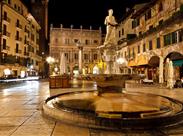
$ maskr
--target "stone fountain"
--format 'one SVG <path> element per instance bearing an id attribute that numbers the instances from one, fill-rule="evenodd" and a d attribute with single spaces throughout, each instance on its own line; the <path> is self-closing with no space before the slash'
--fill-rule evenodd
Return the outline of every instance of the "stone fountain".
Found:
<path id="1" fill-rule="evenodd" d="M 146 129 L 167 127 L 175 125 L 180 123 L 183 119 L 183 103 L 179 101 L 163 96 L 141 93 L 130 93 L 125 91 L 125 81 L 133 79 L 137 75 L 130 75 L 114 74 L 113 68 L 115 48 L 116 43 L 115 36 L 115 27 L 117 24 L 112 14 L 112 10 L 109 10 L 109 16 L 106 17 L 105 22 L 107 26 L 107 31 L 106 38 L 104 44 L 99 47 L 100 51 L 102 51 L 104 60 L 107 64 L 107 68 L 104 74 L 94 75 L 90 75 L 90 78 L 94 80 L 97 84 L 97 90 L 89 91 L 79 91 L 75 92 L 69 91 L 69 92 L 60 94 L 47 98 L 43 105 L 43 113 L 47 116 L 60 121 L 84 127 L 94 128 L 119 130 L 124 129 Z"/>

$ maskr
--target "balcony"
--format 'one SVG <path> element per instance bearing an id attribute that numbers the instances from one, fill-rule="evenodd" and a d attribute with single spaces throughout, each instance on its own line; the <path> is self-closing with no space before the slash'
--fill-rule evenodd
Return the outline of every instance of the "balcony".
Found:
<path id="1" fill-rule="evenodd" d="M 16 27 L 20 29 L 22 29 L 22 25 L 21 25 L 18 23 L 16 23 Z"/>
<path id="2" fill-rule="evenodd" d="M 9 37 L 10 37 L 10 33 L 6 31 L 3 31 L 3 35 Z"/>
<path id="3" fill-rule="evenodd" d="M 11 19 L 6 16 L 3 16 L 3 20 L 9 23 L 11 22 Z"/>
<path id="4" fill-rule="evenodd" d="M 26 27 L 24 31 L 27 33 L 29 33 L 29 31 Z"/>
<path id="5" fill-rule="evenodd" d="M 3 45 L 2 48 L 2 50 L 10 51 L 10 47 L 5 45 Z"/>
<path id="6" fill-rule="evenodd" d="M 15 53 L 20 54 L 23 52 L 20 50 L 15 49 Z"/>
<path id="7" fill-rule="evenodd" d="M 22 41 L 22 38 L 21 37 L 15 36 L 15 40 L 20 41 Z"/>
<path id="8" fill-rule="evenodd" d="M 150 29 L 142 34 L 139 35 L 139 36 L 127 41 L 129 44 L 141 39 L 148 36 L 148 35 L 159 32 L 160 31 L 167 28 L 168 26 L 172 26 L 170 25 L 177 23 L 175 22 L 179 22 L 183 20 L 183 12 L 182 10 L 178 10 L 180 11 L 175 12 L 171 17 L 166 20 L 161 24 L 157 26 L 152 28 L 153 29 Z"/>
<path id="9" fill-rule="evenodd" d="M 24 44 L 29 45 L 29 41 L 25 40 L 24 39 Z"/>
<path id="10" fill-rule="evenodd" d="M 29 53 L 28 52 L 24 52 L 24 56 L 29 56 Z"/>

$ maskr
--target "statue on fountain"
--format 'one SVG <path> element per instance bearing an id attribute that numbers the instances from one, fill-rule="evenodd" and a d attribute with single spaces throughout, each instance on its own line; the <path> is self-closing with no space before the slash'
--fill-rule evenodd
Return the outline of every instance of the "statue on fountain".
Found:
<path id="1" fill-rule="evenodd" d="M 104 46 L 110 45 L 114 45 L 118 44 L 116 42 L 116 36 L 115 32 L 116 34 L 116 29 L 117 23 L 114 16 L 113 15 L 113 10 L 111 9 L 108 10 L 109 15 L 105 18 L 104 24 L 106 25 L 106 35 L 104 43 Z"/>

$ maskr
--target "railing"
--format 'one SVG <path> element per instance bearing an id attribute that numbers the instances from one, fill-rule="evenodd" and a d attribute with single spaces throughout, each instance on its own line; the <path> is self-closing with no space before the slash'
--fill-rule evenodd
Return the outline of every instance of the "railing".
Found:
<path id="1" fill-rule="evenodd" d="M 180 11 L 175 12 L 171 17 L 166 20 L 161 24 L 151 29 L 150 29 L 137 37 L 136 37 L 132 39 L 127 41 L 129 44 L 135 42 L 137 40 L 139 40 L 147 36 L 156 32 L 160 31 L 165 28 L 177 21 L 180 20 L 182 20 L 183 18 L 183 11 L 179 10 Z"/>
<path id="2" fill-rule="evenodd" d="M 24 56 L 29 56 L 29 53 L 28 52 L 24 52 Z"/>
<path id="3" fill-rule="evenodd" d="M 3 20 L 4 20 L 9 23 L 11 22 L 11 19 L 8 17 L 3 16 Z"/>
<path id="4" fill-rule="evenodd" d="M 10 51 L 10 47 L 9 46 L 5 46 L 3 47 L 2 45 L 2 50 L 5 50 Z"/>
<path id="5" fill-rule="evenodd" d="M 10 37 L 10 33 L 6 31 L 3 31 L 3 35 L 4 35 L 8 37 Z"/>
<path id="6" fill-rule="evenodd" d="M 18 23 L 16 23 L 16 27 L 17 27 L 21 29 L 22 29 L 22 25 L 21 25 Z"/>
<path id="7" fill-rule="evenodd" d="M 15 53 L 21 54 L 23 52 L 20 50 L 15 49 Z"/>
<path id="8" fill-rule="evenodd" d="M 21 37 L 15 36 L 15 40 L 20 41 L 22 41 L 22 38 Z"/>

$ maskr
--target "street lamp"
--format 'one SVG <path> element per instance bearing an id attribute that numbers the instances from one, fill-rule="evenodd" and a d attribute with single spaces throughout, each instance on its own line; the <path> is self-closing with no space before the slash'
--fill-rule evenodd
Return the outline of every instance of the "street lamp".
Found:
<path id="1" fill-rule="evenodd" d="M 55 61 L 56 60 L 52 57 L 50 56 L 46 58 L 46 60 L 49 65 L 49 76 L 51 72 L 51 70 L 50 65 L 54 63 Z"/>
<path id="2" fill-rule="evenodd" d="M 79 52 L 79 74 L 82 74 L 82 60 L 83 50 L 83 46 L 80 42 L 79 40 L 76 44 L 77 48 L 78 46 Z"/>

